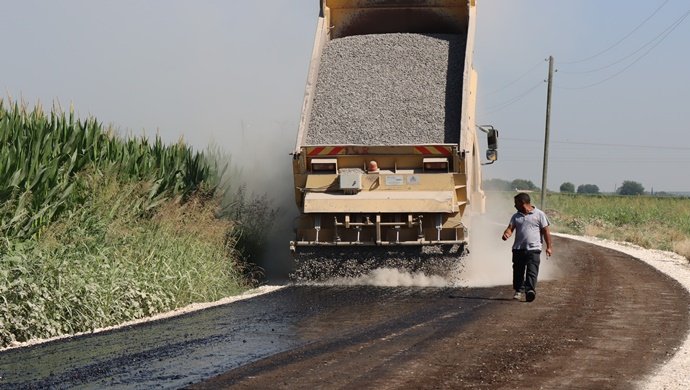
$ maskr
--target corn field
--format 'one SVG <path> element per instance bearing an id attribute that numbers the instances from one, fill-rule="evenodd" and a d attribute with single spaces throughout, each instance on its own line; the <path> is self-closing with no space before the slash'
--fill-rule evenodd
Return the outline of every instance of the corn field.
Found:
<path id="1" fill-rule="evenodd" d="M 222 196 L 216 192 L 224 172 L 220 165 L 181 142 L 166 146 L 158 136 L 152 142 L 140 137 L 121 138 L 93 118 L 78 120 L 73 111 L 45 113 L 39 105 L 29 111 L 24 105 L 0 101 L 0 347 L 27 340 L 88 331 L 172 309 L 194 302 L 214 300 L 248 288 L 236 246 L 241 222 L 218 218 Z M 242 199 L 240 207 L 251 203 L 251 199 Z"/>
<path id="2" fill-rule="evenodd" d="M 122 178 L 139 181 L 147 181 L 151 184 L 148 198 L 140 207 L 146 211 L 168 196 L 187 195 L 198 188 L 203 181 L 209 178 L 210 170 L 202 155 L 181 143 L 165 146 L 158 135 L 153 143 L 144 138 L 132 138 L 125 140 L 116 137 L 93 118 L 82 121 L 76 120 L 72 110 L 69 114 L 52 112 L 47 116 L 39 106 L 30 111 L 16 103 L 7 109 L 0 99 L 0 202 L 4 205 L 0 209 L 0 233 L 7 237 L 29 238 L 38 233 L 62 211 L 70 207 L 71 195 L 76 184 L 75 177 L 84 170 L 103 171 L 116 171 Z"/>

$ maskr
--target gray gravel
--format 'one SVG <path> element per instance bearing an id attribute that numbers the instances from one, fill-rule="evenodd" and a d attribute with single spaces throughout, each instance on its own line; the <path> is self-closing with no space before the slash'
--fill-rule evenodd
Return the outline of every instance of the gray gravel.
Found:
<path id="1" fill-rule="evenodd" d="M 427 275 L 449 276 L 452 271 L 456 269 L 458 264 L 465 253 L 462 248 L 456 245 L 432 245 L 430 246 L 392 246 L 332 247 L 327 246 L 319 247 L 305 247 L 299 248 L 295 257 L 295 270 L 290 276 L 293 281 L 300 282 L 306 282 L 323 281 L 335 278 L 349 278 L 362 276 L 376 269 L 388 268 L 410 273 L 421 272 Z"/>
<path id="2" fill-rule="evenodd" d="M 333 144 L 390 145 L 398 144 L 458 143 L 460 136 L 460 117 L 465 47 L 465 35 L 375 34 L 354 36 L 332 40 L 324 47 L 308 131 L 305 142 L 310 145 Z"/>

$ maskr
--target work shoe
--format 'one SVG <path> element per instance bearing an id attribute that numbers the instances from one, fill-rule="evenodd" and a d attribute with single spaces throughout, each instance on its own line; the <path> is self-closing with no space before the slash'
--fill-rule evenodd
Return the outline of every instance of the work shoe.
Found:
<path id="1" fill-rule="evenodd" d="M 520 300 L 522 296 L 522 295 L 521 291 L 518 290 L 517 292 L 516 290 L 513 296 L 513 299 L 516 300 Z"/>
<path id="2" fill-rule="evenodd" d="M 526 301 L 529 302 L 533 302 L 536 297 L 536 292 L 533 290 L 528 290 L 526 294 Z"/>

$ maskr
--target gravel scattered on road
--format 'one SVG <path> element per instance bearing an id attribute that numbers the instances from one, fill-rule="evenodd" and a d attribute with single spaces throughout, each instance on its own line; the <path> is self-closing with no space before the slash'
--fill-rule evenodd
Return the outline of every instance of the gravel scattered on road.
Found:
<path id="1" fill-rule="evenodd" d="M 585 237 L 553 233 L 562 237 L 578 240 L 613 249 L 635 257 L 649 264 L 670 277 L 678 281 L 682 286 L 690 291 L 690 265 L 687 259 L 675 253 L 655 250 L 649 250 L 630 244 L 617 242 L 590 237 Z M 687 335 L 685 340 L 672 357 L 643 383 L 639 383 L 641 388 L 650 390 L 673 389 L 683 389 L 690 388 L 690 378 L 687 374 L 690 370 L 690 335 Z M 159 315 L 109 328 L 96 330 L 96 332 L 128 326 L 138 323 L 170 317 L 222 304 L 229 303 L 236 300 L 244 299 L 277 290 L 284 286 L 264 286 L 240 296 L 226 298 L 216 302 L 196 304 L 171 312 L 165 313 Z M 48 340 L 34 340 L 30 342 L 14 345 L 13 347 L 27 346 L 49 341 L 54 339 Z"/>
<path id="2" fill-rule="evenodd" d="M 302 283 L 325 282 L 339 284 L 364 284 L 371 272 L 378 269 L 400 270 L 411 274 L 424 274 L 428 276 L 448 276 L 449 272 L 455 270 L 463 254 L 462 249 L 456 245 L 439 246 L 431 245 L 420 247 L 411 246 L 391 247 L 384 246 L 368 247 L 347 247 L 329 246 L 305 248 L 297 252 L 295 260 L 296 266 L 294 271 L 290 276 L 292 280 Z M 357 279 L 364 276 L 364 280 Z"/>

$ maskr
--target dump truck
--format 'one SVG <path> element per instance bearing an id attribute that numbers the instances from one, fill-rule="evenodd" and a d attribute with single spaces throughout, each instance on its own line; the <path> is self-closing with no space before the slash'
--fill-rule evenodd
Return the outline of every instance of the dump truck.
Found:
<path id="1" fill-rule="evenodd" d="M 296 261 L 295 279 L 319 279 L 336 276 L 353 276 L 377 267 L 391 267 L 442 274 L 468 251 L 470 216 L 484 212 L 485 196 L 481 188 L 481 166 L 497 160 L 497 130 L 490 126 L 476 126 L 475 121 L 477 75 L 472 64 L 476 7 L 475 0 L 320 0 L 320 9 L 296 143 L 292 156 L 295 198 L 299 213 L 294 225 L 295 237 L 289 244 Z M 487 132 L 486 162 L 482 162 L 478 135 Z"/>

